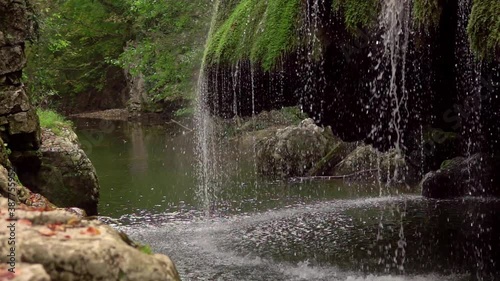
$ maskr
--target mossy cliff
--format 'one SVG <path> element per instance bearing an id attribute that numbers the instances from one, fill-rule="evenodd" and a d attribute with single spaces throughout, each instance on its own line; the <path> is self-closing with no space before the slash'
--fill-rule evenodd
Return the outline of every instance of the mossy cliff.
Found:
<path id="1" fill-rule="evenodd" d="M 491 58 L 495 57 L 500 60 L 500 1 L 496 0 L 474 0 L 474 2 L 468 25 L 468 34 L 471 47 L 480 58 Z"/>
<path id="2" fill-rule="evenodd" d="M 253 65 L 260 65 L 266 72 L 276 65 L 279 58 L 296 50 L 304 40 L 300 36 L 306 34 L 301 29 L 307 10 L 306 5 L 307 1 L 295 0 L 221 0 L 217 14 L 213 31 L 207 47 L 205 64 L 209 65 L 218 64 L 234 64 L 239 61 L 249 59 Z M 495 0 L 473 0 L 473 6 L 468 25 L 468 32 L 471 48 L 480 59 L 486 58 L 499 57 L 500 41 L 500 2 Z M 344 22 L 344 28 L 353 34 L 358 35 L 365 30 L 376 28 L 382 4 L 380 0 L 327 0 L 319 1 L 317 5 L 330 6 L 333 12 L 332 16 Z M 415 23 L 423 29 L 429 30 L 438 28 L 443 15 L 443 7 L 450 4 L 448 0 L 414 0 L 412 4 L 412 13 Z M 316 4 L 310 0 L 310 7 Z"/>
<path id="3" fill-rule="evenodd" d="M 210 64 L 221 63 L 234 63 L 242 59 L 249 59 L 254 63 L 259 63 L 266 69 L 270 69 L 281 55 L 292 50 L 296 44 L 296 31 L 299 26 L 300 4 L 300 0 L 272 0 L 268 1 L 254 0 L 243 0 L 238 3 L 231 1 L 221 4 L 220 11 L 216 25 L 216 30 L 209 42 L 206 54 L 206 62 Z M 230 11 L 231 7 L 235 7 Z"/>

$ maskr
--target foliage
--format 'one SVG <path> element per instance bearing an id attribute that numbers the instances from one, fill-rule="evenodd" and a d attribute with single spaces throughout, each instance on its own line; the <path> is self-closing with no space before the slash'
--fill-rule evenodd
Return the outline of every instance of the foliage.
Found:
<path id="1" fill-rule="evenodd" d="M 124 44 L 130 37 L 130 30 L 128 20 L 123 14 L 126 9 L 122 4 L 111 4 L 104 0 L 99 1 L 85 0 L 54 0 L 50 1 L 34 0 L 35 10 L 40 11 L 37 16 L 39 27 L 39 40 L 30 46 L 27 51 L 29 64 L 26 69 L 31 93 L 36 101 L 40 97 L 49 93 L 70 94 L 74 95 L 93 89 L 101 90 L 105 83 L 106 68 L 110 66 L 110 62 L 122 52 Z"/>
<path id="2" fill-rule="evenodd" d="M 300 7 L 300 0 L 271 0 L 267 1 L 257 0 L 241 0 L 227 16 L 225 20 L 219 19 L 216 25 L 216 30 L 208 42 L 206 54 L 206 61 L 208 64 L 223 63 L 234 63 L 245 58 L 249 59 L 254 63 L 258 63 L 262 65 L 265 70 L 270 70 L 281 55 L 289 51 L 296 45 L 295 32 L 299 17 Z M 228 11 L 227 6 L 224 5 L 219 13 L 218 18 L 222 18 Z M 236 3 L 232 2 L 229 8 Z"/>
<path id="3" fill-rule="evenodd" d="M 439 24 L 442 12 L 442 8 L 438 0 L 414 0 L 413 9 L 414 19 L 422 28 L 427 29 L 432 28 L 436 28 Z"/>
<path id="4" fill-rule="evenodd" d="M 154 103 L 170 99 L 187 98 L 192 97 L 197 73 L 201 60 L 204 38 L 210 10 L 210 0 L 198 0 L 188 1 L 168 0 L 160 1 L 138 0 L 112 1 L 108 0 L 33 0 L 35 7 L 39 12 L 37 16 L 40 27 L 40 39 L 27 49 L 29 65 L 25 72 L 34 102 L 44 104 L 58 96 L 73 96 L 90 93 L 98 93 L 105 87 L 107 70 L 117 65 L 125 69 L 132 75 L 142 75 L 146 82 L 146 89 L 149 95 L 149 102 Z"/>
<path id="5" fill-rule="evenodd" d="M 194 96 L 194 89 L 197 71 L 200 65 L 202 56 L 204 39 L 206 32 L 210 8 L 208 0 L 179 1 L 175 0 L 154 1 L 144 0 L 127 0 L 134 21 L 133 28 L 136 40 L 131 41 L 115 63 L 129 70 L 132 75 L 144 74 L 148 91 L 152 102 L 156 102 L 168 99 L 174 100 L 180 97 L 188 99 Z"/>
<path id="6" fill-rule="evenodd" d="M 40 127 L 52 130 L 55 134 L 60 135 L 61 131 L 61 129 L 66 128 L 70 128 L 73 126 L 72 122 L 68 120 L 64 117 L 58 113 L 52 110 L 49 110 L 37 109 L 37 115 L 39 116 L 40 122 Z"/>
<path id="7" fill-rule="evenodd" d="M 467 30 L 471 48 L 480 59 L 487 59 L 495 57 L 500 59 L 500 1 L 496 0 L 474 0 L 471 14 L 469 18 L 468 28 Z"/>
<path id="8" fill-rule="evenodd" d="M 333 10 L 337 12 L 337 13 L 341 13 L 344 17 L 345 24 L 348 30 L 355 33 L 361 28 L 368 28 L 372 27 L 375 22 L 376 24 L 380 9 L 380 0 L 333 0 L 332 5 Z"/>

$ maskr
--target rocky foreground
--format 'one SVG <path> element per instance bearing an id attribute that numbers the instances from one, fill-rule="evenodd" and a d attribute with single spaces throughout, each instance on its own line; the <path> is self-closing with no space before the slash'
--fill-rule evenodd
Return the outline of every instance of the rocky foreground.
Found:
<path id="1" fill-rule="evenodd" d="M 175 281 L 180 279 L 174 264 L 167 256 L 159 254 L 149 254 L 134 247 L 128 238 L 111 227 L 99 221 L 88 220 L 68 210 L 62 209 L 50 209 L 28 207 L 22 204 L 13 207 L 12 201 L 9 209 L 9 201 L 5 198 L 0 198 L 0 263 L 0 280 L 34 280 L 38 281 L 59 280 L 162 280 Z"/>

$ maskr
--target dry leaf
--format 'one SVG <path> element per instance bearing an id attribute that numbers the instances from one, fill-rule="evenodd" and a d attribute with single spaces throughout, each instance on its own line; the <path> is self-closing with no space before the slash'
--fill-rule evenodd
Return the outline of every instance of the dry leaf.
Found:
<path id="1" fill-rule="evenodd" d="M 19 224 L 28 226 L 32 226 L 32 221 L 25 219 L 19 219 L 18 222 Z"/>
<path id="2" fill-rule="evenodd" d="M 85 230 L 80 232 L 82 234 L 88 234 L 93 236 L 101 234 L 100 233 L 100 232 L 97 228 L 90 226 Z"/>
<path id="3" fill-rule="evenodd" d="M 57 233 L 47 228 L 43 228 L 43 229 L 38 230 L 39 233 L 44 236 L 53 236 Z"/>
<path id="4" fill-rule="evenodd" d="M 48 224 L 46 225 L 50 230 L 55 231 L 63 231 L 63 233 L 66 229 L 66 227 L 60 223 L 56 223 L 52 224 Z"/>

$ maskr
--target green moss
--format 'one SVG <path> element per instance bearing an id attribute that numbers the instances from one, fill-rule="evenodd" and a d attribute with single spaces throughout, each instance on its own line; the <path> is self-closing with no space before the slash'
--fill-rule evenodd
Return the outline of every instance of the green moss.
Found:
<path id="1" fill-rule="evenodd" d="M 442 8 L 440 4 L 439 5 L 439 0 L 414 0 L 413 9 L 413 13 L 415 21 L 424 29 L 435 28 L 439 25 L 440 18 L 442 13 Z"/>
<path id="2" fill-rule="evenodd" d="M 379 0 L 333 0 L 332 5 L 333 10 L 343 15 L 346 26 L 350 32 L 356 33 L 360 28 L 371 28 L 377 21 L 381 6 Z"/>
<path id="3" fill-rule="evenodd" d="M 500 58 L 500 1 L 496 0 L 474 0 L 467 31 L 471 48 L 480 59 L 489 59 L 495 57 Z"/>
<path id="4" fill-rule="evenodd" d="M 265 70 L 270 70 L 281 55 L 292 49 L 296 42 L 295 32 L 300 10 L 300 0 L 242 0 L 236 5 L 225 21 L 219 20 L 222 23 L 215 23 L 215 30 L 208 43 L 205 62 L 209 64 L 224 63 L 234 63 L 242 59 L 249 59 L 254 63 L 258 63 L 262 65 Z M 220 7 L 219 15 L 227 13 L 227 7 Z M 230 3 L 234 5 L 235 1 Z"/>
<path id="5" fill-rule="evenodd" d="M 139 245 L 138 244 L 137 249 L 143 253 L 150 255 L 154 254 L 153 253 L 153 252 L 150 246 L 148 245 Z"/>
<path id="6" fill-rule="evenodd" d="M 51 110 L 38 109 L 37 112 L 38 117 L 39 115 L 40 123 L 40 127 L 52 130 L 55 134 L 60 135 L 61 133 L 61 129 L 66 128 L 71 128 L 72 126 L 72 122 L 68 120 L 63 116 L 56 112 Z"/>

